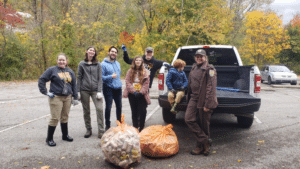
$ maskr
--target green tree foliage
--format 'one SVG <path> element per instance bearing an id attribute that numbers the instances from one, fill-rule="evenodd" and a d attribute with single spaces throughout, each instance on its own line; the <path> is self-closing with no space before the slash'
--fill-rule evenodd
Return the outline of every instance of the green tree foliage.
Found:
<path id="1" fill-rule="evenodd" d="M 300 18 L 299 14 L 297 15 L 295 15 L 293 19 L 286 27 L 286 29 L 290 38 L 289 39 L 290 44 L 291 48 L 290 49 L 286 49 L 280 52 L 281 53 L 277 56 L 280 60 L 280 62 L 285 64 L 298 73 L 300 73 L 300 67 L 299 69 L 300 59 Z"/>
<path id="2" fill-rule="evenodd" d="M 0 79 L 13 80 L 18 79 L 22 77 L 22 70 L 24 69 L 25 65 L 25 61 L 24 57 L 25 53 L 25 48 L 18 40 L 13 34 L 12 37 L 10 37 L 8 36 L 5 48 L 3 54 L 3 58 L 1 59 L 0 74 Z"/>

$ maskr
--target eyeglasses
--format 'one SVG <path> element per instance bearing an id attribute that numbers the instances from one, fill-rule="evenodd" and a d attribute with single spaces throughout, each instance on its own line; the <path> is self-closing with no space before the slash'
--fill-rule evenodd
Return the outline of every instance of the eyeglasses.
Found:
<path id="1" fill-rule="evenodd" d="M 152 51 L 147 51 L 147 53 L 152 53 Z"/>

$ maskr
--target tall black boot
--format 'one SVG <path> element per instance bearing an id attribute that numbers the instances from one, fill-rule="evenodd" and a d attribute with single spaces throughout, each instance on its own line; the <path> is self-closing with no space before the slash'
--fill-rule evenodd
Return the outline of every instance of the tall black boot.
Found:
<path id="1" fill-rule="evenodd" d="M 69 123 L 61 123 L 62 138 L 62 140 L 68 141 L 71 142 L 73 141 L 73 138 L 68 135 L 68 125 L 67 124 Z"/>
<path id="2" fill-rule="evenodd" d="M 52 126 L 48 125 L 48 132 L 46 140 L 46 143 L 50 146 L 56 146 L 56 144 L 53 139 L 53 135 L 56 128 L 56 126 Z"/>

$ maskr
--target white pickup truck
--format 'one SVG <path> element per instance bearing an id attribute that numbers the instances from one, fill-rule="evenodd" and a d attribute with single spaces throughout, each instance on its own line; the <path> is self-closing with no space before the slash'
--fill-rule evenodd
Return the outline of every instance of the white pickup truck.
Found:
<path id="1" fill-rule="evenodd" d="M 186 63 L 184 71 L 188 77 L 193 64 L 195 63 L 194 57 L 195 53 L 198 49 L 203 49 L 206 51 L 208 58 L 210 64 L 214 65 L 217 72 L 217 92 L 218 106 L 214 111 L 214 113 L 225 113 L 234 114 L 237 118 L 238 124 L 242 127 L 248 128 L 252 125 L 254 117 L 254 112 L 258 111 L 261 104 L 261 100 L 259 96 L 261 80 L 260 72 L 257 66 L 253 65 L 247 66 L 243 66 L 242 61 L 238 52 L 234 46 L 222 45 L 197 45 L 193 46 L 184 46 L 178 48 L 171 64 L 171 67 L 176 59 L 183 59 Z M 177 116 L 170 112 L 171 106 L 168 101 L 167 96 L 168 90 L 166 84 L 166 78 L 169 68 L 164 66 L 160 69 L 158 82 L 159 94 L 159 103 L 162 108 L 164 122 L 172 123 Z M 176 110 L 185 112 L 187 107 L 186 97 L 184 97 L 181 102 L 177 105 Z"/>

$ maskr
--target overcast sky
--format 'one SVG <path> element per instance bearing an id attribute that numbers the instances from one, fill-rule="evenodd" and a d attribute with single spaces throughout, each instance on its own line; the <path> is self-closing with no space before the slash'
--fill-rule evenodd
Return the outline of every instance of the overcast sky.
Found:
<path id="1" fill-rule="evenodd" d="M 282 15 L 283 24 L 285 25 L 285 24 L 289 23 L 291 19 L 292 19 L 294 15 L 298 13 L 300 14 L 300 0 L 276 0 L 268 7 L 271 9 L 276 12 L 278 16 Z"/>

